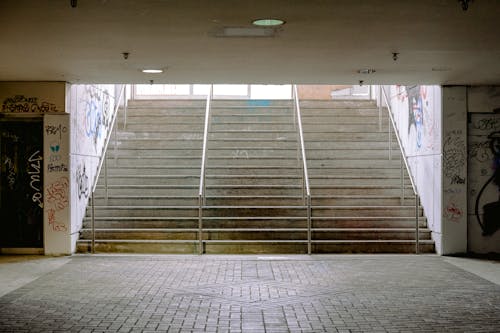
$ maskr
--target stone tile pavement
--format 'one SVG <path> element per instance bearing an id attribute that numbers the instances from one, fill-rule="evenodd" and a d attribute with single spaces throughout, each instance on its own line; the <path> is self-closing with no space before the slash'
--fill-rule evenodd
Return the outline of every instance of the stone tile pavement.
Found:
<path id="1" fill-rule="evenodd" d="M 285 332 L 500 332 L 500 286 L 450 264 L 442 257 L 430 255 L 339 255 L 305 256 L 114 256 L 73 256 L 64 265 L 9 293 L 0 298 L 0 332 L 250 332 L 280 333 Z"/>

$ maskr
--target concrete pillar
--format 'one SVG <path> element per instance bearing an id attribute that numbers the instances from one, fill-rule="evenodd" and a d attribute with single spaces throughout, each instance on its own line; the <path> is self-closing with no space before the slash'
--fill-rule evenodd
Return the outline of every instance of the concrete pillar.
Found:
<path id="1" fill-rule="evenodd" d="M 466 96 L 467 92 L 466 87 L 462 86 L 445 87 L 443 87 L 442 108 L 443 112 L 442 133 L 442 241 L 442 254 L 454 254 L 467 252 L 467 100 Z"/>

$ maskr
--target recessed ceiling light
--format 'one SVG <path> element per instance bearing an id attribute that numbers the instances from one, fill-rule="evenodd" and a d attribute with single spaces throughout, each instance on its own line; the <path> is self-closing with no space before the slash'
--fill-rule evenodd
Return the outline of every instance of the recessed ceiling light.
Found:
<path id="1" fill-rule="evenodd" d="M 449 67 L 434 67 L 433 66 L 432 71 L 439 72 L 451 71 L 451 68 Z"/>
<path id="2" fill-rule="evenodd" d="M 365 68 L 367 69 L 362 69 L 358 70 L 358 73 L 363 74 L 372 74 L 376 72 L 376 70 L 371 68 Z"/>
<path id="3" fill-rule="evenodd" d="M 273 37 L 276 33 L 276 29 L 271 27 L 224 27 L 215 32 L 215 37 Z"/>
<path id="4" fill-rule="evenodd" d="M 252 24 L 256 26 L 267 27 L 273 27 L 282 25 L 286 22 L 284 20 L 273 18 L 268 18 L 266 19 L 257 19 L 252 21 Z"/>
<path id="5" fill-rule="evenodd" d="M 161 69 L 143 69 L 141 70 L 143 73 L 152 74 L 156 74 L 163 73 L 163 70 Z"/>

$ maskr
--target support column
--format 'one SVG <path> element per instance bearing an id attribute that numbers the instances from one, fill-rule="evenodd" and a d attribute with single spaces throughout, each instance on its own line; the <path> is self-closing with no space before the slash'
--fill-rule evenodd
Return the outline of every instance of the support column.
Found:
<path id="1" fill-rule="evenodd" d="M 466 87 L 462 86 L 454 87 L 443 87 L 442 110 L 443 110 L 442 133 L 442 224 L 442 254 L 454 254 L 467 252 L 467 108 Z"/>

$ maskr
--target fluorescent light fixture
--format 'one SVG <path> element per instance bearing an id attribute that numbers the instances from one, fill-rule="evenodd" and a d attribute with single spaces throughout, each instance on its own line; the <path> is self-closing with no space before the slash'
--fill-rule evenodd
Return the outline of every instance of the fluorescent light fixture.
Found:
<path id="1" fill-rule="evenodd" d="M 451 68 L 449 67 L 444 66 L 442 67 L 432 67 L 432 71 L 437 72 L 442 72 L 451 71 Z"/>
<path id="2" fill-rule="evenodd" d="M 358 70 L 358 73 L 363 74 L 372 74 L 376 72 L 376 70 L 371 68 L 365 68 L 367 69 L 362 69 Z"/>
<path id="3" fill-rule="evenodd" d="M 264 19 L 257 19 L 252 21 L 252 24 L 256 26 L 263 27 L 274 27 L 282 25 L 286 22 L 285 21 L 280 19 L 272 18 L 268 18 Z"/>
<path id="4" fill-rule="evenodd" d="M 275 28 L 269 27 L 225 27 L 215 32 L 215 37 L 273 37 L 276 33 Z"/>
<path id="5" fill-rule="evenodd" d="M 163 70 L 161 69 L 143 69 L 141 70 L 143 73 L 152 74 L 156 74 L 163 73 Z"/>

